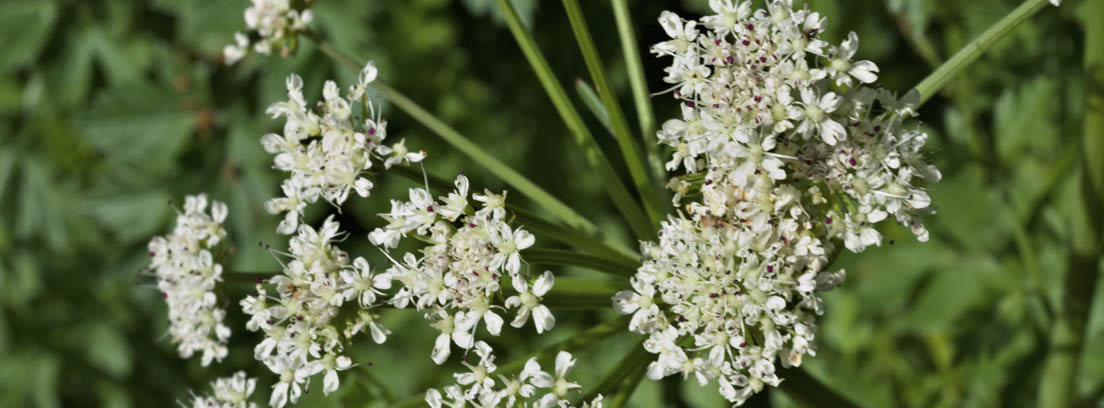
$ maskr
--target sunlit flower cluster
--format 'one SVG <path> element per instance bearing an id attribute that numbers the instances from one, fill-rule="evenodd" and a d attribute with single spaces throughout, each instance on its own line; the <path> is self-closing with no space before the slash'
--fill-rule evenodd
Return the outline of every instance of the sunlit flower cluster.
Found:
<path id="1" fill-rule="evenodd" d="M 266 111 L 274 117 L 286 118 L 283 135 L 269 133 L 261 139 L 266 151 L 275 155 L 274 168 L 290 173 L 281 186 L 285 197 L 275 198 L 266 203 L 266 210 L 273 214 L 284 214 L 285 218 L 277 228 L 282 235 L 295 233 L 306 204 L 316 202 L 320 197 L 336 206 L 342 204 L 352 191 L 362 197 L 367 197 L 373 187 L 370 171 L 373 157 L 377 157 L 387 167 L 400 163 L 420 162 L 426 154 L 420 152 L 410 152 L 401 141 L 390 147 L 382 144 L 386 136 L 386 123 L 366 93 L 367 86 L 376 78 L 377 72 L 374 63 L 369 62 L 359 75 L 358 83 L 350 87 L 346 99 L 333 81 L 326 81 L 323 91 L 324 100 L 312 107 L 307 104 L 302 92 L 303 82 L 298 75 L 293 74 L 287 78 L 288 100 L 274 104 Z"/>
<path id="2" fill-rule="evenodd" d="M 244 371 L 238 371 L 230 377 L 218 378 L 211 385 L 213 390 L 212 394 L 193 396 L 188 406 L 192 408 L 255 408 L 259 406 L 249 400 L 256 387 L 256 379 L 248 378 Z"/>
<path id="3" fill-rule="evenodd" d="M 410 189 L 408 202 L 393 200 L 391 211 L 380 215 L 388 224 L 369 234 L 370 241 L 387 251 L 397 247 L 403 237 L 414 236 L 428 243 L 418 254 L 408 252 L 399 260 L 387 253 L 393 264 L 387 273 L 402 286 L 389 302 L 403 309 L 411 304 L 423 311 L 440 333 L 431 357 L 439 365 L 449 358 L 452 342 L 462 349 L 472 349 L 476 331 L 481 321 L 490 335 L 498 336 L 505 319 L 499 314 L 509 309 L 517 309 L 517 316 L 510 324 L 520 328 L 531 318 L 538 333 L 551 329 L 556 322 L 549 309 L 540 303 L 542 298 L 553 286 L 554 276 L 547 271 L 533 281 L 522 271 L 523 261 L 520 252 L 535 243 L 533 235 L 520 227 L 513 228 L 505 220 L 505 192 L 498 195 L 486 189 L 483 194 L 472 194 L 470 198 L 482 204 L 481 209 L 473 210 L 469 201 L 469 181 L 463 174 L 455 180 L 456 190 L 436 201 L 425 188 Z M 503 291 L 503 279 L 508 279 L 515 294 L 505 300 L 504 305 L 496 305 L 493 300 Z"/>
<path id="4" fill-rule="evenodd" d="M 578 405 L 572 405 L 568 400 L 569 393 L 580 392 L 582 388 L 579 384 L 566 379 L 576 362 L 570 353 L 561 351 L 556 355 L 554 373 L 543 372 L 535 356 L 529 359 L 522 370 L 517 376 L 509 377 L 496 373 L 497 368 L 491 347 L 484 342 L 478 340 L 472 349 L 480 360 L 475 364 L 463 363 L 468 372 L 454 374 L 457 384 L 446 386 L 443 394 L 436 389 L 431 389 L 426 392 L 425 400 L 431 408 L 472 406 L 487 407 L 529 407 L 542 408 L 579 406 L 585 408 L 598 408 L 602 406 L 603 396 L 599 394 L 590 401 L 585 401 Z"/>
<path id="5" fill-rule="evenodd" d="M 323 392 L 328 395 L 339 387 L 338 371 L 350 368 L 354 363 L 344 354 L 346 343 L 362 332 L 369 334 L 376 343 L 383 343 L 390 332 L 376 321 L 379 316 L 371 311 L 377 305 L 376 297 L 391 286 L 390 278 L 385 274 L 374 274 L 366 260 L 358 258 L 351 261 L 346 253 L 333 244 L 346 237 L 331 215 L 318 230 L 306 224 L 299 225 L 297 234 L 291 238 L 283 272 L 270 279 L 266 284 L 258 284 L 255 292 L 240 302 L 243 312 L 250 317 L 246 326 L 249 331 L 263 331 L 264 339 L 254 348 L 254 357 L 280 377 L 274 387 L 269 404 L 278 408 L 290 402 L 294 404 L 309 387 L 311 377 L 323 372 Z M 353 315 L 339 315 L 343 304 L 355 301 L 359 307 Z"/>
<path id="6" fill-rule="evenodd" d="M 265 55 L 270 55 L 274 49 L 279 49 L 282 55 L 287 55 L 292 49 L 299 33 L 306 31 L 308 25 L 313 19 L 313 12 L 306 8 L 300 10 L 292 7 L 291 0 L 252 0 L 252 5 L 245 10 L 244 15 L 249 34 L 239 32 L 235 34 L 235 42 L 224 47 L 223 54 L 226 64 L 234 64 L 246 55 L 250 50 Z"/>
<path id="7" fill-rule="evenodd" d="M 620 312 L 633 315 L 630 330 L 650 335 L 645 348 L 658 355 L 647 371 L 653 380 L 674 374 L 693 375 L 702 385 L 716 380 L 724 397 L 737 405 L 767 385 L 779 385 L 775 364 L 799 366 L 804 355 L 814 355 L 815 315 L 823 312 L 819 293 L 840 284 L 845 274 L 824 271 L 841 242 L 849 251 L 858 252 L 883 240 L 875 225 L 891 215 L 924 242 L 929 235 L 917 215 L 929 209 L 930 198 L 918 182 L 939 180 L 939 171 L 925 163 L 920 151 L 928 136 L 920 130 L 906 128 L 901 121 L 915 115 L 908 102 L 882 90 L 865 86 L 876 81 L 879 70 L 871 61 L 854 61 L 859 39 L 853 32 L 837 47 L 818 38 L 827 23 L 818 13 L 805 9 L 794 10 L 790 0 L 768 0 L 766 9 L 753 10 L 750 1 L 710 0 L 714 14 L 691 22 L 665 11 L 659 21 L 671 39 L 652 47 L 654 54 L 672 59 L 665 78 L 682 107 L 682 118 L 667 121 L 658 134 L 659 142 L 675 150 L 667 170 L 686 172 L 668 183 L 683 211 L 663 223 L 658 243 L 644 243 L 645 262 L 632 280 L 633 290 L 619 293 L 613 302 Z"/>
<path id="8" fill-rule="evenodd" d="M 210 213 L 207 212 L 208 200 L 205 194 L 186 197 L 182 212 L 178 213 L 174 230 L 170 235 L 153 238 L 148 245 L 151 264 L 148 268 L 156 277 L 158 287 L 168 306 L 170 325 L 169 334 L 182 358 L 190 358 L 195 352 L 202 352 L 201 362 L 204 367 L 214 360 L 221 361 L 227 354 L 226 344 L 232 331 L 223 323 L 225 310 L 219 308 L 214 290 L 217 283 L 222 280 L 222 265 L 216 262 L 211 251 L 225 238 L 226 232 L 222 225 L 228 214 L 226 205 L 215 200 L 211 204 Z"/>

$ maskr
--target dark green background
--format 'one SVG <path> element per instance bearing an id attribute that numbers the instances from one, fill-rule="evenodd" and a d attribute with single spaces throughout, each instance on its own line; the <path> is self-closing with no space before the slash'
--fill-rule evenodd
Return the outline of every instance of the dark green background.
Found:
<path id="1" fill-rule="evenodd" d="M 227 228 L 238 252 L 226 261 L 229 270 L 264 271 L 279 265 L 255 243 L 286 244 L 274 231 L 277 218 L 263 212 L 263 202 L 277 194 L 280 178 L 258 142 L 261 135 L 283 124 L 262 114 L 269 104 L 284 98 L 283 80 L 290 71 L 303 75 L 309 100 L 320 97 L 322 80 L 334 77 L 347 86 L 355 79 L 305 42 L 294 58 L 250 56 L 234 68 L 219 65 L 219 51 L 243 25 L 244 0 L 85 1 L 81 0 L 7 0 L 0 4 L 0 407 L 157 407 L 187 397 L 189 389 L 206 393 L 208 380 L 241 369 L 261 378 L 255 401 L 266 402 L 271 375 L 250 357 L 257 335 L 245 332 L 236 300 L 250 288 L 230 285 L 223 290 L 234 331 L 229 359 L 207 368 L 179 359 L 166 337 L 166 310 L 150 277 L 139 274 L 147 262 L 144 246 L 151 236 L 168 232 L 175 213 L 166 203 L 203 190 L 231 207 Z M 839 261 L 849 271 L 846 285 L 827 295 L 817 357 L 805 359 L 808 371 L 845 395 L 867 406 L 1033 406 L 1068 249 L 1067 209 L 1078 193 L 1073 184 L 1083 96 L 1081 1 L 1070 0 L 1059 9 L 1049 8 L 1013 33 L 919 112 L 931 137 L 928 153 L 946 177 L 931 192 L 940 213 L 930 218 L 931 242 L 921 245 L 899 226 L 883 228 L 889 244 Z M 381 77 L 614 235 L 628 239 L 627 230 L 570 138 L 490 0 L 316 0 L 314 27 L 356 58 L 377 60 Z M 852 29 L 862 39 L 858 58 L 874 60 L 881 69 L 881 84 L 897 91 L 906 91 L 951 54 L 1018 4 L 1016 0 L 817 0 L 808 3 L 830 19 L 826 40 L 837 43 Z M 356 362 L 373 362 L 343 373 L 341 390 L 324 399 L 318 382 L 300 406 L 377 406 L 447 384 L 453 366 L 437 369 L 428 358 L 434 334 L 416 311 L 391 311 L 383 319 L 396 334 L 383 346 L 364 339 L 351 351 Z M 518 8 L 565 86 L 587 74 L 559 1 L 516 0 Z M 428 152 L 427 170 L 447 179 L 464 170 L 476 187 L 505 188 L 501 182 L 393 107 L 386 108 L 391 138 Z M 384 174 L 369 200 L 353 199 L 340 217 L 353 234 L 343 247 L 380 265 L 382 259 L 365 238 L 388 198 L 403 198 L 410 182 Z M 507 330 L 493 341 L 502 363 L 608 318 L 610 313 L 563 311 L 554 332 L 536 339 L 529 330 Z M 607 1 L 584 1 L 585 14 L 626 112 L 633 112 L 619 44 Z M 724 406 L 715 389 L 675 380 L 642 383 L 632 406 Z M 1097 302 L 1091 317 L 1078 388 L 1082 394 L 1102 393 L 1104 370 L 1104 302 Z M 642 47 L 663 39 L 656 18 L 666 8 L 690 18 L 708 11 L 705 1 L 630 1 Z M 596 383 L 639 338 L 625 333 L 582 353 L 574 376 L 585 386 Z M 644 54 L 651 90 L 662 90 L 662 61 Z M 659 122 L 675 116 L 675 105 L 667 95 L 654 98 Z M 616 145 L 575 99 L 607 152 L 616 155 Z M 780 392 L 765 392 L 748 405 L 790 405 Z M 318 220 L 328 208 L 317 204 L 308 218 Z M 508 199 L 528 205 L 520 193 Z"/>

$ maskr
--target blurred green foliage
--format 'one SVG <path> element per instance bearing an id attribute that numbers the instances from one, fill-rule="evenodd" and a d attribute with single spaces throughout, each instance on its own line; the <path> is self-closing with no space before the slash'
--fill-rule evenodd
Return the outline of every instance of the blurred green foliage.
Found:
<path id="1" fill-rule="evenodd" d="M 233 68 L 220 65 L 219 50 L 241 26 L 245 0 L 7 0 L 0 8 L 0 277 L 0 406 L 90 406 L 123 407 L 166 406 L 194 391 L 205 392 L 208 380 L 243 368 L 262 379 L 257 402 L 267 397 L 268 371 L 250 360 L 255 336 L 245 332 L 235 300 L 227 300 L 234 334 L 230 359 L 208 368 L 178 358 L 165 337 L 165 309 L 149 277 L 143 275 L 146 240 L 169 229 L 174 215 L 170 201 L 201 190 L 230 205 L 229 231 L 237 250 L 225 260 L 228 270 L 271 271 L 278 265 L 256 242 L 284 246 L 262 204 L 277 192 L 279 177 L 257 141 L 279 124 L 263 115 L 265 106 L 284 97 L 284 76 L 293 71 L 305 76 L 309 96 L 319 97 L 323 79 L 354 80 L 306 42 L 292 59 L 249 57 Z M 931 191 L 940 213 L 930 219 L 932 242 L 918 243 L 898 227 L 884 230 L 892 244 L 839 260 L 848 271 L 848 283 L 827 296 L 818 356 L 806 360 L 810 372 L 835 389 L 865 406 L 1034 406 L 1054 306 L 1059 300 L 1070 236 L 1065 214 L 1078 192 L 1073 184 L 1083 98 L 1082 39 L 1080 1 L 1070 0 L 1023 25 L 921 111 L 933 159 L 946 178 Z M 384 79 L 616 236 L 628 236 L 557 117 L 489 0 L 432 0 L 390 1 L 316 0 L 316 28 L 340 48 L 359 58 L 377 60 Z M 814 0 L 807 3 L 829 18 L 828 38 L 837 41 L 853 29 L 862 39 L 859 57 L 880 64 L 883 85 L 902 92 L 1017 4 L 1016 0 Z M 353 360 L 374 363 L 345 372 L 338 395 L 310 394 L 301 406 L 382 405 L 445 383 L 451 367 L 435 368 L 427 357 L 434 334 L 414 311 L 395 311 L 384 317 L 396 336 L 383 347 L 361 342 Z M 559 2 L 514 1 L 564 83 L 587 76 Z M 463 170 L 478 188 L 504 186 L 395 109 L 386 109 L 391 136 L 428 151 L 427 170 L 446 179 Z M 351 200 L 340 217 L 353 233 L 345 248 L 381 263 L 364 238 L 386 198 L 401 196 L 410 183 L 387 175 L 370 200 Z M 713 389 L 673 380 L 643 383 L 630 404 L 636 406 L 724 406 Z M 623 106 L 629 105 L 628 83 L 608 3 L 585 3 L 585 11 Z M 536 339 L 511 331 L 495 341 L 508 360 L 567 337 L 611 315 L 564 311 L 553 334 Z M 1095 302 L 1077 388 L 1084 396 L 1104 394 L 1104 302 Z M 632 347 L 636 337 L 626 333 L 579 354 L 581 383 L 595 383 Z M 658 42 L 663 35 L 655 20 L 662 9 L 706 12 L 706 0 L 630 2 L 642 44 Z M 662 62 L 644 57 L 652 90 L 662 89 Z M 750 405 L 793 405 L 779 392 L 765 392 Z M 656 98 L 659 120 L 674 117 L 677 107 L 665 98 Z M 222 299 L 239 298 L 250 287 L 226 286 Z M 599 141 L 615 153 L 612 137 Z M 596 135 L 607 134 L 590 117 Z"/>

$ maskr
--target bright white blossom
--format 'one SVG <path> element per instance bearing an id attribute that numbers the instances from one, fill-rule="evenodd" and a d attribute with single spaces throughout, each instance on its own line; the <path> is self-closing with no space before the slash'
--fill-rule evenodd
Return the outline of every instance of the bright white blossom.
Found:
<path id="1" fill-rule="evenodd" d="M 426 317 L 439 332 L 430 358 L 439 365 L 449 358 L 452 343 L 464 350 L 472 348 L 477 330 L 481 326 L 491 335 L 498 336 L 505 321 L 503 316 L 509 309 L 517 309 L 517 314 L 511 324 L 519 328 L 532 316 L 536 330 L 540 333 L 551 329 L 556 322 L 549 309 L 540 303 L 542 297 L 551 289 L 554 279 L 550 271 L 533 280 L 523 273 L 521 251 L 532 246 L 535 240 L 532 234 L 520 227 L 512 227 L 506 222 L 504 206 L 505 192 L 500 195 L 489 192 L 469 196 L 469 180 L 461 174 L 455 181 L 455 190 L 435 201 L 425 188 L 410 189 L 408 202 L 392 200 L 390 213 L 378 214 L 387 224 L 369 233 L 370 241 L 381 248 L 393 263 L 386 275 L 399 284 L 399 289 L 387 302 L 398 308 L 412 306 L 424 311 Z M 390 252 L 404 237 L 416 237 L 429 244 L 416 253 L 393 256 Z M 511 287 L 516 293 L 500 305 L 495 303 L 497 295 L 504 292 L 502 282 L 504 276 L 509 278 Z M 468 207 L 471 202 L 483 203 L 483 208 L 475 210 Z"/>
<path id="2" fill-rule="evenodd" d="M 386 135 L 386 124 L 365 92 L 365 88 L 376 78 L 377 70 L 373 62 L 369 62 L 362 71 L 357 84 L 348 89 L 349 100 L 342 96 L 336 82 L 326 81 L 323 92 L 324 100 L 312 107 L 308 105 L 303 95 L 303 80 L 293 73 L 286 81 L 288 100 L 274 104 L 266 110 L 272 117 L 285 117 L 284 134 L 267 133 L 261 140 L 264 149 L 274 155 L 274 167 L 290 174 L 282 183 L 283 197 L 274 198 L 266 203 L 266 210 L 273 214 L 284 214 L 284 218 L 278 227 L 278 232 L 289 235 L 295 232 L 306 205 L 317 201 L 320 197 L 335 206 L 340 206 L 352 192 L 366 198 L 373 187 L 371 170 L 374 158 L 384 162 L 387 168 L 396 163 L 420 162 L 426 154 L 409 152 L 401 141 L 392 146 L 382 145 Z M 397 152 L 403 152 L 397 161 L 393 155 Z"/>
<path id="3" fill-rule="evenodd" d="M 542 372 L 540 365 L 535 357 L 528 360 L 519 375 L 509 377 L 495 373 L 498 367 L 494 363 L 495 358 L 490 347 L 482 341 L 476 343 L 473 349 L 479 358 L 478 364 L 463 363 L 468 372 L 454 374 L 457 384 L 444 387 L 444 395 L 437 389 L 427 389 L 425 399 L 430 408 L 475 406 L 479 407 L 509 407 L 562 408 L 575 407 L 598 408 L 602 407 L 603 396 L 599 394 L 591 400 L 573 404 L 568 400 L 569 394 L 581 391 L 582 387 L 577 383 L 568 380 L 567 376 L 575 365 L 575 360 L 570 353 L 561 350 L 556 356 L 554 373 Z M 542 394 L 539 390 L 545 390 Z"/>
<path id="4" fill-rule="evenodd" d="M 168 306 L 170 325 L 169 334 L 182 358 L 188 358 L 197 352 L 202 352 L 201 365 L 207 366 L 214 360 L 221 361 L 227 354 L 226 344 L 232 332 L 224 323 L 225 310 L 218 307 L 215 287 L 222 279 L 222 265 L 216 262 L 212 252 L 227 235 L 222 225 L 228 214 L 226 205 L 217 201 L 211 202 L 210 213 L 207 212 L 208 199 L 205 194 L 186 197 L 182 212 L 178 212 L 175 227 L 172 234 L 153 238 L 148 245 L 151 264 L 148 268 L 157 278 L 157 285 Z"/>
<path id="5" fill-rule="evenodd" d="M 298 233 L 291 238 L 283 272 L 268 280 L 267 284 L 258 284 L 256 290 L 240 302 L 243 312 L 251 317 L 246 327 L 252 331 L 262 331 L 265 337 L 254 349 L 254 357 L 280 377 L 271 394 L 270 405 L 278 408 L 297 401 L 300 395 L 308 389 L 311 377 L 320 373 L 323 377 L 322 391 L 325 395 L 337 390 L 340 382 L 338 373 L 353 366 L 352 360 L 345 353 L 345 345 L 363 331 L 377 343 L 383 343 L 390 332 L 376 321 L 378 316 L 370 311 L 382 304 L 375 299 L 392 284 L 387 275 L 374 273 L 365 259 L 357 258 L 351 262 L 347 254 L 334 245 L 347 235 L 340 231 L 340 225 L 330 216 L 318 230 L 304 224 L 298 225 Z M 344 304 L 356 305 L 356 313 L 340 314 Z"/>
<path id="6" fill-rule="evenodd" d="M 258 404 L 248 401 L 255 389 L 257 380 L 246 376 L 245 371 L 238 371 L 230 377 L 218 378 L 211 384 L 214 394 L 193 397 L 188 406 L 192 408 L 257 408 Z"/>
<path id="7" fill-rule="evenodd" d="M 223 54 L 226 64 L 234 64 L 251 50 L 264 55 L 270 55 L 274 49 L 278 48 L 281 54 L 285 56 L 293 51 L 298 34 L 305 32 L 309 23 L 313 21 L 313 12 L 308 9 L 296 9 L 292 7 L 291 0 L 252 0 L 252 5 L 245 10 L 244 18 L 249 31 L 249 35 L 241 33 L 235 33 L 235 43 L 224 47 Z M 251 43 L 250 34 L 254 39 Z"/>
<path id="8" fill-rule="evenodd" d="M 765 387 L 781 383 L 774 365 L 798 366 L 805 355 L 815 355 L 816 316 L 824 310 L 819 294 L 841 283 L 845 273 L 825 271 L 840 246 L 857 253 L 883 241 L 874 225 L 892 216 L 924 242 L 928 234 L 917 215 L 931 211 L 931 200 L 920 183 L 938 181 L 940 172 L 925 163 L 920 150 L 928 137 L 920 130 L 906 128 L 903 121 L 914 115 L 915 93 L 899 99 L 886 90 L 866 86 L 877 81 L 878 67 L 870 61 L 853 61 L 860 40 L 853 32 L 837 47 L 819 39 L 826 19 L 805 7 L 794 11 L 791 0 L 768 0 L 765 9 L 753 10 L 751 1 L 715 0 L 709 3 L 715 14 L 691 22 L 665 11 L 659 21 L 671 39 L 653 46 L 652 53 L 672 59 L 665 80 L 682 106 L 682 118 L 669 120 L 657 134 L 659 142 L 674 150 L 667 169 L 686 171 L 669 182 L 681 210 L 662 224 L 659 241 L 642 244 L 645 261 L 631 281 L 632 289 L 614 295 L 613 306 L 620 313 L 633 315 L 629 329 L 649 336 L 644 348 L 657 356 L 648 368 L 648 377 L 657 379 L 672 375 L 692 376 L 703 385 L 715 381 L 722 396 L 737 405 Z"/>

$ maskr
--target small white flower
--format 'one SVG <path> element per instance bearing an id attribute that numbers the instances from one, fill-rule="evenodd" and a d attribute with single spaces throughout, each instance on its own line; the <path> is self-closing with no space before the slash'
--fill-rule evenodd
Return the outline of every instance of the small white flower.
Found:
<path id="1" fill-rule="evenodd" d="M 538 334 L 550 329 L 555 325 L 555 320 L 548 307 L 540 303 L 542 297 L 553 287 L 554 277 L 550 271 L 546 271 L 533 283 L 531 291 L 526 280 L 516 276 L 512 281 L 514 289 L 519 293 L 506 299 L 505 304 L 507 308 L 518 308 L 518 314 L 511 324 L 515 327 L 522 327 L 532 312 L 534 325 Z"/>

